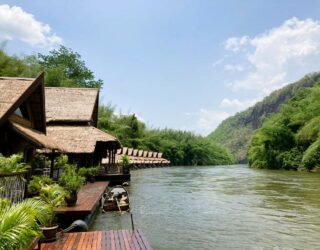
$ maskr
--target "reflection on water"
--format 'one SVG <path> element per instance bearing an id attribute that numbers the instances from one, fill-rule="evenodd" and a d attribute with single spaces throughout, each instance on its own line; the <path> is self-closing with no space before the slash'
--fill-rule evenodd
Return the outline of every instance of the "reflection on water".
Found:
<path id="1" fill-rule="evenodd" d="M 178 167 L 158 169 L 151 169 L 132 171 L 132 184 L 129 188 L 131 206 L 136 228 L 142 228 L 153 249 L 276 249 L 320 249 L 320 175 L 305 173 L 278 171 L 253 170 L 243 165 L 235 165 L 233 166 L 201 167 Z M 131 228 L 130 215 L 121 216 L 116 212 L 99 215 L 93 229 L 98 230 L 105 230 L 127 228 Z"/>

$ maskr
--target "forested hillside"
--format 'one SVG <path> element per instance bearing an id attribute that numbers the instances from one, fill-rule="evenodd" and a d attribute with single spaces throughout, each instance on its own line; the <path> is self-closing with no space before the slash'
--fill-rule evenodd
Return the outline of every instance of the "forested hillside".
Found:
<path id="1" fill-rule="evenodd" d="M 248 156 L 250 166 L 258 168 L 287 169 L 293 169 L 320 170 L 320 81 L 314 87 L 300 90 L 286 103 L 281 107 L 280 112 L 274 114 L 264 121 L 262 127 L 256 131 L 253 137 Z"/>
<path id="2" fill-rule="evenodd" d="M 206 138 L 199 136 L 197 136 L 190 132 L 168 129 L 153 129 L 147 128 L 145 124 L 137 119 L 135 115 L 115 115 L 113 106 L 109 105 L 107 106 L 100 106 L 99 111 L 99 116 L 98 127 L 101 129 L 113 134 L 119 138 L 123 146 L 132 147 L 147 150 L 163 152 L 166 158 L 170 160 L 173 165 L 212 165 L 233 164 L 233 158 L 229 152 L 223 147 L 211 142 Z"/>
<path id="3" fill-rule="evenodd" d="M 222 122 L 215 131 L 208 135 L 208 139 L 213 142 L 226 146 L 234 156 L 237 162 L 247 162 L 247 154 L 252 137 L 256 129 L 260 128 L 262 123 L 266 117 L 278 111 L 281 105 L 301 89 L 312 87 L 316 82 L 320 80 L 320 72 L 307 75 L 298 81 L 273 92 L 262 101 L 242 112 L 240 112 Z"/>
<path id="4" fill-rule="evenodd" d="M 132 147 L 147 150 L 163 152 L 165 157 L 171 161 L 173 165 L 208 165 L 233 164 L 233 158 L 229 152 L 223 147 L 214 143 L 203 137 L 197 136 L 190 132 L 181 131 L 169 129 L 153 129 L 147 128 L 145 124 L 137 119 L 135 115 L 131 114 L 125 115 L 115 115 L 114 108 L 110 105 L 100 105 L 99 110 L 99 119 L 98 124 L 99 128 L 118 137 L 123 146 Z M 41 54 L 28 56 L 21 58 L 7 55 L 5 52 L 0 50 L 0 76 L 27 77 L 36 77 L 42 69 L 45 73 L 45 85 L 53 87 L 94 87 L 99 88 L 103 86 L 103 81 L 95 78 L 94 73 L 86 67 L 85 63 L 79 54 L 63 46 L 56 50 L 52 50 L 47 55 Z"/>

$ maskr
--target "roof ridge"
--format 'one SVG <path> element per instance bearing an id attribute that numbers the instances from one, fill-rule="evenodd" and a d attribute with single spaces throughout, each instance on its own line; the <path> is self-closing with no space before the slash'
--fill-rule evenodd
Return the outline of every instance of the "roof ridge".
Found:
<path id="1" fill-rule="evenodd" d="M 101 91 L 100 90 L 99 88 L 95 88 L 81 87 L 45 87 L 45 89 L 74 89 L 89 90 L 97 90 Z"/>
<path id="2" fill-rule="evenodd" d="M 24 80 L 33 81 L 37 78 L 33 78 L 19 77 L 8 77 L 0 76 L 0 79 L 3 80 Z"/>

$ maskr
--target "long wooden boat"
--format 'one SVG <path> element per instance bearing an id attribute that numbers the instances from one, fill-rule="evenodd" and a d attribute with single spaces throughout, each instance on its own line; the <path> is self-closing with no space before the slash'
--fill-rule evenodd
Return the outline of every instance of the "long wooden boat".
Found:
<path id="1" fill-rule="evenodd" d="M 127 191 L 124 187 L 119 185 L 112 188 L 110 192 L 107 193 L 107 196 L 104 202 L 103 206 L 103 210 L 106 212 L 113 211 L 128 212 L 130 209 L 129 196 Z"/>

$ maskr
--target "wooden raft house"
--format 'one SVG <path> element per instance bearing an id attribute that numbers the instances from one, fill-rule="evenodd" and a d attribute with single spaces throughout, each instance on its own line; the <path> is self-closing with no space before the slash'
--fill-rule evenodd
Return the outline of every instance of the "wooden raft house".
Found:
<path id="1" fill-rule="evenodd" d="M 34 155 L 37 149 L 46 149 L 52 156 L 56 150 L 63 151 L 63 149 L 53 140 L 46 135 L 45 111 L 44 80 L 44 75 L 40 74 L 37 78 L 14 78 L 0 77 L 0 155 L 8 156 L 22 152 L 24 157 L 24 162 L 29 163 L 33 160 Z M 12 203 L 20 202 L 26 197 L 26 188 L 29 178 L 32 173 L 32 169 L 16 173 L 0 173 L 0 186 L 4 187 L 0 194 L 0 198 L 8 198 Z M 52 173 L 53 167 L 53 159 L 51 165 L 50 174 Z"/>
<path id="2" fill-rule="evenodd" d="M 117 149 L 122 147 L 118 139 L 109 134 L 102 131 L 97 128 L 99 93 L 99 89 L 89 88 L 71 88 L 51 87 L 45 88 L 46 100 L 46 114 L 47 134 L 63 147 L 71 162 L 79 165 L 77 166 L 95 166 L 100 165 L 102 158 L 108 157 L 110 165 L 115 165 L 115 157 Z"/>
<path id="3" fill-rule="evenodd" d="M 130 169 L 154 168 L 159 167 L 166 167 L 170 165 L 170 161 L 166 160 L 168 159 L 163 158 L 163 153 L 159 152 L 156 152 L 146 151 L 130 148 L 124 147 L 122 148 L 117 150 L 117 153 L 115 158 L 116 160 L 116 165 L 122 166 L 122 158 L 123 156 L 127 156 L 129 160 Z M 101 164 L 106 164 L 108 161 L 108 159 L 103 159 Z"/>
<path id="4" fill-rule="evenodd" d="M 44 80 L 43 73 L 38 78 L 10 78 L 0 77 L 0 153 L 5 156 L 9 156 L 15 153 L 23 152 L 26 162 L 29 162 L 32 158 L 36 149 L 63 150 L 56 142 L 47 136 L 45 117 L 45 111 Z"/>

